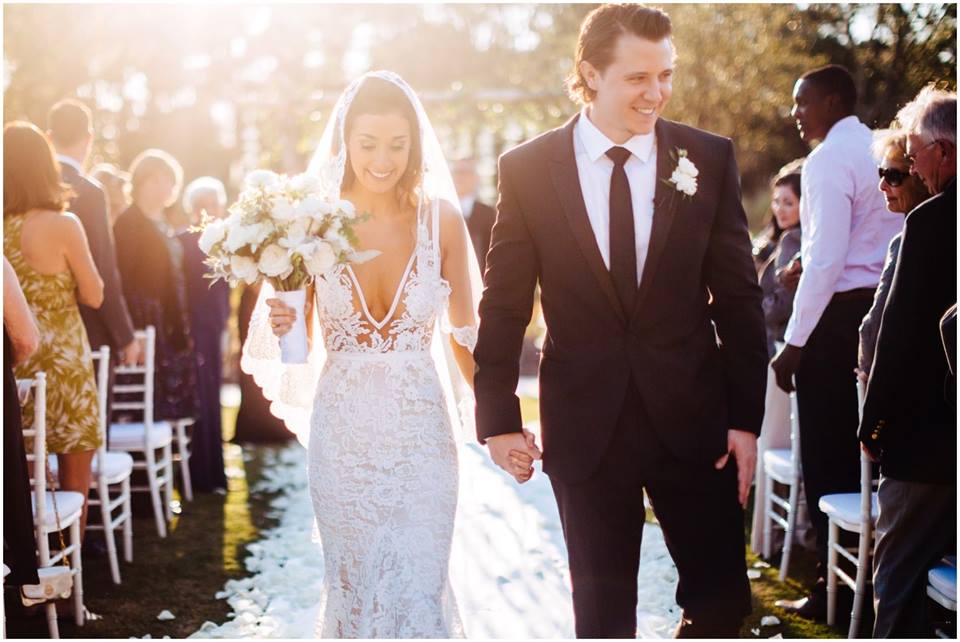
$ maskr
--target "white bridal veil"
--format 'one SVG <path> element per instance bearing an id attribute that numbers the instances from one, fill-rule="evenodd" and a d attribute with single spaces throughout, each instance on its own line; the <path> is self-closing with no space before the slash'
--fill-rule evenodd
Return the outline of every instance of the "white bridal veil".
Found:
<path id="1" fill-rule="evenodd" d="M 307 444 L 310 432 L 310 420 L 317 383 L 327 358 L 317 313 L 312 314 L 310 353 L 306 364 L 283 364 L 280 359 L 279 342 L 272 332 L 268 319 L 269 308 L 264 301 L 275 295 L 271 284 L 264 282 L 251 318 L 247 340 L 242 348 L 241 369 L 252 376 L 270 402 L 271 413 L 283 420 L 303 445 Z M 418 218 L 426 216 L 435 221 L 441 203 L 460 212 L 459 200 L 441 145 L 420 100 L 406 82 L 393 72 L 377 71 L 365 74 L 351 83 L 339 97 L 306 172 L 320 178 L 325 188 L 338 198 L 347 162 L 347 150 L 344 127 L 352 102 L 363 83 L 372 78 L 387 81 L 402 89 L 416 112 L 422 153 L 422 183 L 419 190 Z M 446 396 L 448 410 L 456 433 L 465 438 L 473 434 L 473 394 L 456 364 L 450 342 L 451 337 L 473 352 L 479 318 L 477 310 L 483 283 L 471 241 L 466 238 L 464 256 L 455 259 L 467 261 L 466 277 L 450 283 L 451 289 L 459 289 L 458 295 L 438 301 L 438 322 L 434 332 L 431 349 Z M 431 228 L 430 234 L 439 244 L 439 230 Z"/>

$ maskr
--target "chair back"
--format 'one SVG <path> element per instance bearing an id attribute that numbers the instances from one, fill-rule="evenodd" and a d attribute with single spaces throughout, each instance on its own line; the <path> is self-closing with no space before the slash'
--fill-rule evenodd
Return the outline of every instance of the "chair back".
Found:
<path id="1" fill-rule="evenodd" d="M 108 388 L 110 361 L 110 346 L 103 345 L 92 354 L 97 376 L 99 418 L 98 425 L 98 430 L 100 437 L 100 446 L 96 454 L 97 462 L 97 470 L 103 471 L 103 465 L 106 454 L 107 414 Z"/>
<path id="2" fill-rule="evenodd" d="M 156 333 L 154 326 L 148 326 L 143 330 L 135 330 L 135 338 L 144 342 L 144 363 L 133 365 L 118 364 L 114 369 L 118 379 L 113 388 L 113 399 L 112 408 L 113 412 L 127 410 L 141 411 L 145 428 L 147 443 L 150 443 L 150 432 L 153 426 L 154 398 L 155 349 Z"/>
<path id="3" fill-rule="evenodd" d="M 47 463 L 46 442 L 46 375 L 42 371 L 36 373 L 33 378 L 16 380 L 21 406 L 33 395 L 34 416 L 31 427 L 23 429 L 23 434 L 26 439 L 32 439 L 32 450 L 26 454 L 30 472 L 30 482 L 33 489 L 36 514 L 34 522 L 39 530 L 37 540 L 41 549 L 46 542 L 46 537 L 41 530 L 46 522 Z M 40 553 L 45 560 L 49 555 L 49 549 Z"/>

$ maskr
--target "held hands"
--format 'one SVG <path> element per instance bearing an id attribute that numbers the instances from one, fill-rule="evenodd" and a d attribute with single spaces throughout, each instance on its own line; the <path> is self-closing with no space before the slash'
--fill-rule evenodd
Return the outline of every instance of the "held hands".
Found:
<path id="1" fill-rule="evenodd" d="M 492 437 L 487 440 L 487 445 L 493 462 L 513 476 L 517 482 L 521 484 L 529 481 L 533 474 L 533 461 L 541 459 L 542 454 L 536 444 L 535 435 L 524 428 L 523 432 L 509 433 Z"/>
<path id="2" fill-rule="evenodd" d="M 728 432 L 728 452 L 715 462 L 715 468 L 719 470 L 726 466 L 730 456 L 732 454 L 736 462 L 738 470 L 738 501 L 745 510 L 750 488 L 753 481 L 757 459 L 757 448 L 756 444 L 757 436 L 749 432 L 730 428 Z"/>
<path id="3" fill-rule="evenodd" d="M 273 333 L 278 337 L 285 335 L 290 331 L 296 318 L 296 310 L 286 304 L 278 298 L 271 298 L 266 300 L 267 305 L 270 307 L 269 320 Z"/>

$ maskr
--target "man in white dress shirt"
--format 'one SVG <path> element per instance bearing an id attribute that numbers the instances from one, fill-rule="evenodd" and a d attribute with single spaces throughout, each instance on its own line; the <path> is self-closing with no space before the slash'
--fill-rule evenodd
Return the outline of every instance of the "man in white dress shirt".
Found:
<path id="1" fill-rule="evenodd" d="M 790 392 L 796 379 L 801 436 L 801 459 L 805 489 L 817 537 L 818 580 L 809 598 L 779 604 L 787 610 L 812 619 L 824 620 L 826 611 L 825 585 L 828 531 L 828 519 L 817 507 L 821 496 L 838 492 L 856 492 L 859 486 L 858 406 L 854 370 L 857 366 L 858 327 L 870 306 L 881 273 L 890 239 L 902 229 L 903 219 L 887 211 L 881 192 L 877 189 L 876 160 L 871 153 L 872 133 L 854 114 L 857 94 L 851 74 L 841 66 L 830 65 L 806 73 L 795 83 L 793 112 L 802 138 L 808 143 L 819 142 L 804 164 L 802 178 L 804 189 L 800 206 L 802 236 L 801 259 L 803 269 L 785 336 L 786 345 L 772 362 L 779 387 Z"/>

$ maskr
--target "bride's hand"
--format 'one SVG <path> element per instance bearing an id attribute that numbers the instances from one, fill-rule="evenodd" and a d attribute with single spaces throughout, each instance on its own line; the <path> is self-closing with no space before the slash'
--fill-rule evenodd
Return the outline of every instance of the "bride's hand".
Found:
<path id="1" fill-rule="evenodd" d="M 266 300 L 267 305 L 270 306 L 269 321 L 273 332 L 277 337 L 281 337 L 290 331 L 296 318 L 296 310 L 277 298 L 271 298 Z"/>

